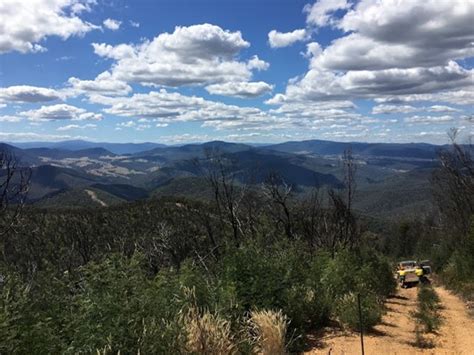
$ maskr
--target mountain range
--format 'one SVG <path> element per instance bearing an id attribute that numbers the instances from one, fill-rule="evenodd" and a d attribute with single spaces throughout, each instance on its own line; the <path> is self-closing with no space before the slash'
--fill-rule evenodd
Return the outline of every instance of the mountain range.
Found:
<path id="1" fill-rule="evenodd" d="M 44 207 L 102 206 L 163 195 L 177 195 L 202 198 L 211 196 L 203 172 L 209 163 L 206 153 L 210 151 L 218 151 L 234 164 L 229 167 L 237 182 L 257 185 L 262 183 L 270 173 L 276 172 L 289 184 L 294 185 L 296 194 L 304 194 L 312 188 L 341 188 L 343 179 L 342 154 L 350 148 L 357 164 L 357 184 L 356 207 L 363 213 L 388 216 L 410 215 L 414 210 L 418 213 L 428 211 L 432 206 L 429 180 L 436 163 L 437 152 L 445 147 L 427 144 L 344 143 L 318 140 L 297 142 L 289 142 L 271 145 L 254 145 L 216 141 L 199 144 L 173 146 L 151 143 L 97 143 L 82 141 L 19 143 L 0 143 L 0 150 L 9 150 L 26 166 L 31 167 L 32 173 L 29 203 Z"/>

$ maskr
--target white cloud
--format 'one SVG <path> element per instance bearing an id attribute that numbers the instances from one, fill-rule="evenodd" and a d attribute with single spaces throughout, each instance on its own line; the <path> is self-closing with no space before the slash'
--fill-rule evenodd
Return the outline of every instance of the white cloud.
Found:
<path id="1" fill-rule="evenodd" d="M 123 128 L 127 126 L 133 127 L 143 119 L 151 120 L 156 124 L 167 124 L 177 122 L 202 122 L 204 127 L 212 127 L 218 130 L 225 129 L 275 129 L 282 128 L 282 124 L 288 127 L 289 121 L 286 117 L 278 117 L 254 107 L 244 107 L 207 100 L 194 96 L 186 96 L 176 92 L 169 92 L 163 89 L 159 91 L 153 91 L 146 94 L 135 94 L 130 97 L 120 97 L 91 96 L 91 102 L 107 106 L 103 111 L 111 115 L 134 118 L 118 127 Z"/>
<path id="2" fill-rule="evenodd" d="M 301 80 L 287 87 L 286 96 L 292 99 L 301 100 L 356 98 L 369 98 L 382 95 L 395 95 L 420 94 L 469 86 L 473 79 L 474 71 L 463 68 L 452 60 L 448 65 L 430 68 L 416 67 L 403 69 L 395 68 L 380 70 L 366 70 L 350 71 L 343 73 L 316 68 L 312 68 Z"/>
<path id="3" fill-rule="evenodd" d="M 409 113 L 419 111 L 425 111 L 439 113 L 445 113 L 449 112 L 454 113 L 463 111 L 449 106 L 441 105 L 434 105 L 427 107 L 416 107 L 409 105 L 402 105 L 396 104 L 398 105 L 386 104 L 379 104 L 381 105 L 374 106 L 372 110 L 372 114 L 388 114 L 405 113 Z"/>
<path id="4" fill-rule="evenodd" d="M 260 96 L 270 92 L 273 90 L 273 85 L 261 81 L 259 82 L 230 82 L 219 84 L 215 84 L 207 86 L 206 89 L 209 93 L 216 95 L 230 96 L 244 98 L 252 98 Z"/>
<path id="5" fill-rule="evenodd" d="M 102 96 L 91 96 L 91 101 L 95 103 L 104 105 L 109 107 L 103 110 L 107 113 L 120 116 L 139 118 L 160 118 L 162 122 L 183 121 L 202 121 L 218 119 L 235 120 L 244 119 L 248 116 L 257 115 L 263 115 L 262 111 L 256 108 L 235 106 L 213 101 L 206 100 L 200 97 L 183 95 L 176 92 L 169 92 L 162 89 L 159 91 L 152 91 L 146 94 L 139 94 L 137 93 L 130 97 L 119 97 L 115 98 Z"/>
<path id="6" fill-rule="evenodd" d="M 105 27 L 113 31 L 115 31 L 119 29 L 121 25 L 121 21 L 116 20 L 109 18 L 103 21 L 104 28 Z"/>
<path id="7" fill-rule="evenodd" d="M 325 26 L 329 24 L 334 24 L 335 21 L 333 17 L 334 12 L 338 10 L 344 10 L 350 8 L 350 3 L 346 0 L 317 0 L 313 5 L 309 5 L 305 6 L 304 11 L 307 12 L 307 23 L 321 27 Z"/>
<path id="8" fill-rule="evenodd" d="M 307 58 L 310 58 L 318 56 L 322 51 L 322 49 L 319 43 L 315 42 L 312 42 L 307 44 L 307 49 L 306 53 L 302 54 Z"/>
<path id="9" fill-rule="evenodd" d="M 290 46 L 296 42 L 300 41 L 304 41 L 308 39 L 308 34 L 306 29 L 298 29 L 291 32 L 283 33 L 273 30 L 268 33 L 268 39 L 269 43 L 272 48 L 278 48 Z"/>
<path id="10" fill-rule="evenodd" d="M 133 28 L 138 28 L 140 27 L 140 23 L 135 21 L 130 20 L 129 22 L 130 26 L 135 27 Z"/>
<path id="11" fill-rule="evenodd" d="M 266 70 L 268 69 L 270 65 L 269 63 L 262 60 L 256 55 L 254 55 L 247 63 L 247 69 L 250 70 L 256 70 L 261 71 Z"/>
<path id="12" fill-rule="evenodd" d="M 374 101 L 378 103 L 395 103 L 418 102 L 425 102 L 429 101 L 442 102 L 454 104 L 459 105 L 474 105 L 474 86 L 470 85 L 460 90 L 450 90 L 436 93 L 426 94 L 417 94 L 394 96 L 387 95 L 389 96 L 375 98 Z"/>
<path id="13" fill-rule="evenodd" d="M 407 95 L 433 95 L 442 91 L 452 93 L 445 96 L 445 100 L 468 101 L 473 94 L 461 97 L 454 92 L 461 91 L 469 92 L 474 78 L 474 70 L 463 65 L 462 59 L 474 56 L 474 33 L 472 29 L 472 18 L 474 18 L 474 0 L 439 1 L 435 0 L 401 2 L 389 0 L 361 0 L 352 7 L 347 0 L 322 0 L 306 8 L 308 14 L 307 23 L 319 26 L 330 25 L 343 31 L 347 34 L 336 39 L 323 49 L 319 46 L 308 47 L 307 55 L 310 59 L 309 71 L 304 75 L 288 83 L 285 95 L 275 95 L 281 100 L 311 100 L 353 98 L 381 98 L 385 96 L 402 98 Z M 341 11 L 336 17 L 333 16 L 335 11 Z"/>
<path id="14" fill-rule="evenodd" d="M 126 83 L 117 79 L 113 78 L 109 71 L 105 71 L 97 76 L 94 80 L 81 80 L 77 78 L 73 77 L 69 78 L 68 82 L 71 86 L 75 94 L 83 94 L 83 93 L 91 95 L 93 94 L 112 95 L 125 95 L 131 92 L 132 88 Z"/>
<path id="15" fill-rule="evenodd" d="M 69 125 L 63 126 L 57 128 L 57 131 L 64 131 L 80 129 L 93 129 L 97 128 L 97 125 L 95 124 L 90 124 L 80 125 L 73 124 Z"/>
<path id="16" fill-rule="evenodd" d="M 241 50 L 248 48 L 250 44 L 243 39 L 239 31 L 231 32 L 210 24 L 203 24 L 186 27 L 176 27 L 173 33 L 162 33 L 150 41 L 146 41 L 138 45 L 120 44 L 115 46 L 93 43 L 95 54 L 115 60 L 111 72 L 113 77 L 120 81 L 140 83 L 146 85 L 170 86 L 175 87 L 185 85 L 203 85 L 233 81 L 247 81 L 251 79 L 253 69 L 264 70 L 269 65 L 256 57 L 247 62 L 238 60 L 237 56 Z"/>
<path id="17" fill-rule="evenodd" d="M 380 105 L 374 106 L 372 109 L 372 114 L 387 114 L 404 113 L 408 113 L 418 111 L 421 109 L 408 105 L 392 105 L 382 104 Z"/>
<path id="18" fill-rule="evenodd" d="M 339 27 L 347 32 L 354 31 L 366 38 L 370 38 L 379 43 L 396 44 L 406 45 L 411 51 L 410 56 L 420 59 L 418 49 L 426 55 L 441 59 L 433 65 L 438 65 L 446 62 L 451 59 L 463 58 L 472 55 L 474 51 L 472 44 L 474 37 L 472 29 L 472 19 L 474 15 L 474 2 L 470 0 L 457 0 L 443 1 L 435 0 L 409 1 L 403 2 L 403 7 L 398 1 L 385 0 L 381 1 L 363 0 L 356 5 L 354 9 L 349 11 L 340 22 Z"/>
<path id="19" fill-rule="evenodd" d="M 442 105 L 434 105 L 430 107 L 429 106 L 428 111 L 433 112 L 460 112 L 461 110 L 448 106 Z"/>
<path id="20" fill-rule="evenodd" d="M 31 141 L 47 141 L 49 142 L 75 139 L 80 140 L 78 139 L 86 140 L 90 137 L 82 136 L 58 135 L 37 133 L 33 132 L 0 132 L 0 141 L 18 142 Z"/>
<path id="21" fill-rule="evenodd" d="M 32 121 L 64 120 L 72 120 L 76 121 L 85 120 L 102 120 L 102 115 L 97 113 L 89 112 L 87 110 L 73 106 L 65 104 L 56 104 L 58 105 L 42 106 L 40 107 L 42 108 L 21 112 L 20 115 L 25 116 Z"/>
<path id="22" fill-rule="evenodd" d="M 0 114 L 0 122 L 11 122 L 9 123 L 18 122 L 22 120 L 22 118 L 21 117 L 12 115 L 5 115 L 1 116 Z"/>
<path id="23" fill-rule="evenodd" d="M 137 131 L 143 131 L 152 128 L 151 124 L 142 123 L 138 123 L 134 121 L 130 120 L 131 121 L 123 122 L 116 124 L 116 128 L 117 130 L 121 130 L 124 128 L 132 128 Z M 163 127 L 167 126 L 167 124 L 157 124 L 156 127 Z M 138 122 L 140 121 L 139 119 Z"/>
<path id="24" fill-rule="evenodd" d="M 12 86 L 8 87 L 0 88 L 0 102 L 11 102 L 32 103 L 45 102 L 57 100 L 62 99 L 63 95 L 59 91 L 52 89 L 32 86 L 24 85 L 20 85 L 18 86 Z"/>
<path id="25" fill-rule="evenodd" d="M 353 125 L 362 123 L 368 121 L 365 117 L 355 111 L 356 107 L 351 101 L 332 101 L 313 103 L 309 102 L 299 103 L 294 102 L 284 103 L 278 108 L 269 110 L 269 114 L 279 117 L 287 122 L 285 126 L 294 128 L 305 129 L 309 128 L 313 129 L 328 128 L 334 125 Z"/>
<path id="26" fill-rule="evenodd" d="M 58 36 L 64 40 L 72 36 L 81 36 L 90 31 L 99 27 L 83 20 L 78 15 L 84 11 L 89 11 L 91 6 L 96 0 L 2 0 L 0 3 L 1 22 L 0 27 L 0 53 L 4 53 L 12 51 L 18 51 L 22 53 L 33 52 L 39 52 L 47 50 L 40 43 L 46 38 L 50 36 Z"/>
<path id="27" fill-rule="evenodd" d="M 408 123 L 413 123 L 418 124 L 416 123 L 427 124 L 444 123 L 453 121 L 454 120 L 453 116 L 448 115 L 440 116 L 422 116 L 416 115 L 414 116 L 405 118 L 404 121 Z"/>

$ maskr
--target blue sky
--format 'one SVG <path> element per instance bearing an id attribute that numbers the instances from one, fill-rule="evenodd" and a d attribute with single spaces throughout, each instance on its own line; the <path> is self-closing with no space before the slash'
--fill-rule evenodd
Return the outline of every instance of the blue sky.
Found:
<path id="1" fill-rule="evenodd" d="M 95 0 L 2 0 L 0 6 L 0 65 L 0 141 L 27 141 L 85 139 L 94 141 L 178 143 L 215 140 L 250 142 L 278 142 L 290 140 L 319 139 L 345 141 L 446 143 L 449 128 L 457 126 L 464 141 L 473 135 L 474 33 L 471 22 L 474 17 L 474 0 L 380 0 L 328 0 L 310 1 L 288 0 L 159 0 L 155 1 Z"/>

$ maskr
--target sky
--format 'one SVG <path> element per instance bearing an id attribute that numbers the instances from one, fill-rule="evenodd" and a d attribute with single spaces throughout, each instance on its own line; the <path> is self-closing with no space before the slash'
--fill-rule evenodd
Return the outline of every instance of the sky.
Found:
<path id="1" fill-rule="evenodd" d="M 171 144 L 217 140 L 254 143 L 268 143 L 295 140 L 320 139 L 338 141 L 447 143 L 449 128 L 458 128 L 460 140 L 467 141 L 474 135 L 474 0 L 128 0 L 0 0 L 0 141 L 17 142 L 80 139 L 111 142 L 153 142 Z"/>

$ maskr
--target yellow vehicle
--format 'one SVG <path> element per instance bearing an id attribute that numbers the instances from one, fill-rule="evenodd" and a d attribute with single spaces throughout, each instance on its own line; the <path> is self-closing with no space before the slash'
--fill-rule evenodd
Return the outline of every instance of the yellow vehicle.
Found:
<path id="1" fill-rule="evenodd" d="M 397 268 L 397 279 L 401 287 L 405 288 L 417 285 L 419 282 L 424 283 L 429 282 L 428 278 L 425 276 L 431 273 L 431 268 L 429 265 L 429 261 L 426 260 L 419 263 L 412 260 L 408 260 L 399 262 Z"/>

